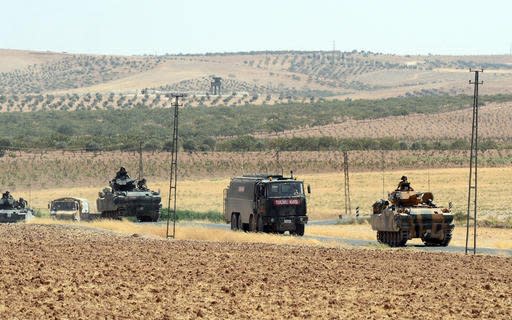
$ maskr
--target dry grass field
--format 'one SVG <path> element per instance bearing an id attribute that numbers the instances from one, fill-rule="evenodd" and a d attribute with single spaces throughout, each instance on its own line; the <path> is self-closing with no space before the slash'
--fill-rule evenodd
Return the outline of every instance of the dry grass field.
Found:
<path id="1" fill-rule="evenodd" d="M 464 168 L 449 168 L 451 169 L 409 170 L 377 172 L 355 172 L 350 175 L 351 201 L 353 211 L 358 205 L 362 214 L 369 214 L 373 203 L 380 198 L 387 197 L 387 193 L 395 188 L 400 176 L 406 174 L 416 190 L 431 190 L 434 194 L 436 203 L 446 207 L 450 201 L 454 204 L 454 212 L 465 212 L 467 203 L 467 188 L 468 170 Z M 311 185 L 312 193 L 309 199 L 309 214 L 312 219 L 333 219 L 344 213 L 343 192 L 343 174 L 339 172 L 308 174 L 301 175 L 299 171 L 298 178 Z M 498 168 L 480 168 L 479 173 L 479 213 L 483 216 L 500 220 L 510 218 L 511 209 L 509 204 L 506 200 L 512 192 L 512 185 L 506 182 L 512 180 L 512 167 L 500 167 Z M 180 180 L 178 184 L 178 208 L 200 211 L 222 211 L 222 197 L 223 189 L 229 184 L 229 178 L 225 176 L 217 178 L 200 178 Z M 107 184 L 106 180 L 104 183 L 97 182 L 88 186 L 74 186 L 62 187 L 49 185 L 42 188 L 34 188 L 18 187 L 13 194 L 17 197 L 23 197 L 30 200 L 31 205 L 37 208 L 46 208 L 49 200 L 57 197 L 73 195 L 90 199 L 94 207 L 98 192 Z M 162 191 L 164 207 L 167 203 L 168 181 L 163 177 L 158 180 L 149 180 L 148 185 L 153 189 Z"/>
<path id="2" fill-rule="evenodd" d="M 301 245 L 331 247 L 337 248 L 342 247 L 350 247 L 350 245 L 342 245 L 334 239 L 325 241 L 273 234 L 259 233 L 234 232 L 228 229 L 226 223 L 226 229 L 211 227 L 207 221 L 197 221 L 193 222 L 178 222 L 175 227 L 176 240 L 195 240 L 221 242 L 254 243 L 259 243 L 289 245 Z M 78 226 L 108 230 L 122 234 L 131 235 L 140 235 L 158 238 L 166 238 L 166 224 L 154 224 L 136 223 L 126 220 L 121 221 L 109 220 L 99 220 L 75 222 L 63 220 L 55 220 L 47 218 L 34 218 L 28 222 L 32 224 Z M 375 246 L 379 246 L 376 241 L 376 234 L 368 223 L 356 224 L 318 225 L 311 224 L 307 225 L 305 235 L 310 236 L 323 236 L 335 238 L 362 240 L 367 240 Z M 477 227 L 477 243 L 479 248 L 512 249 L 512 229 L 508 228 L 499 229 L 497 228 Z M 457 226 L 454 230 L 453 238 L 449 245 L 465 247 L 466 230 L 465 226 Z M 408 241 L 408 245 L 424 245 L 419 238 Z M 471 229 L 470 234 L 471 240 L 473 234 Z"/>
<path id="3" fill-rule="evenodd" d="M 94 187 L 106 185 L 120 166 L 125 166 L 132 176 L 137 176 L 139 156 L 136 152 L 103 152 L 99 153 L 87 152 L 14 152 L 8 151 L 6 155 L 0 159 L 0 186 L 14 190 L 46 189 L 90 186 Z M 299 175 L 317 173 L 334 173 L 343 171 L 343 155 L 341 151 L 279 152 L 279 164 L 277 160 L 277 152 L 209 152 L 179 153 L 179 176 L 181 180 L 208 180 L 252 173 L 274 173 L 281 172 L 281 166 L 286 175 L 290 169 Z M 468 167 L 469 154 L 466 150 L 426 151 L 405 151 L 349 151 L 350 168 L 351 172 L 371 171 L 380 172 L 407 171 L 411 169 L 422 169 Z M 143 155 L 144 173 L 150 183 L 167 180 L 169 173 L 169 152 L 148 152 Z M 482 167 L 500 168 L 512 166 L 512 150 L 487 150 L 479 153 L 479 162 Z"/>
<path id="4" fill-rule="evenodd" d="M 170 240 L 116 234 L 108 231 L 77 226 L 16 224 L 0 226 L 1 265 L 5 267 L 0 275 L 0 319 L 37 319 L 46 318 L 69 319 L 111 318 L 120 319 L 189 319 L 193 318 L 222 319 L 362 319 L 400 318 L 405 319 L 458 319 L 463 318 L 508 319 L 512 311 L 510 289 L 512 282 L 510 258 L 487 256 L 470 256 L 397 250 L 340 249 L 309 246 Z"/>

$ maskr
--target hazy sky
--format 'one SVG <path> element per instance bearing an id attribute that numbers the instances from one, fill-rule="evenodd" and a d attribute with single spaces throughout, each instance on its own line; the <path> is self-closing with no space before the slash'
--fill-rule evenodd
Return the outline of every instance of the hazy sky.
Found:
<path id="1" fill-rule="evenodd" d="M 414 54 L 509 54 L 512 49 L 512 1 L 432 0 L 356 0 L 352 1 L 318 0 L 314 1 L 296 0 L 167 0 L 123 0 L 0 0 L 3 15 L 0 19 L 0 48 L 60 51 L 83 53 L 128 54 L 144 54 L 224 52 L 262 50 L 332 50 L 334 40 L 338 50 L 348 51 L 355 49 L 387 53 Z"/>

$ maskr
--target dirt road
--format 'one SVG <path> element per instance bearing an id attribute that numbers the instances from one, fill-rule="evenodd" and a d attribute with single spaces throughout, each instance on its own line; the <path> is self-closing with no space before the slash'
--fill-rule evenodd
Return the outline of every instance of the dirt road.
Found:
<path id="1" fill-rule="evenodd" d="M 512 258 L 504 257 L 417 252 L 399 250 L 341 249 L 302 246 L 166 240 L 124 235 L 77 226 L 55 225 L 0 225 L 0 319 L 16 319 L 69 318 L 78 319 L 187 319 L 191 318 L 276 319 L 284 318 L 339 319 L 380 319 L 384 318 L 437 319 L 459 318 L 508 319 L 512 313 Z"/>

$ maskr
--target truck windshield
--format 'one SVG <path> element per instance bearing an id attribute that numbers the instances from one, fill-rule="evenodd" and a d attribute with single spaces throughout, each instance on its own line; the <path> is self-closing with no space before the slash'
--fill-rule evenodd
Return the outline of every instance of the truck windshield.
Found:
<path id="1" fill-rule="evenodd" d="M 65 211 L 70 211 L 77 210 L 77 206 L 75 202 L 54 202 L 52 205 L 52 206 L 51 210 L 56 211 L 60 210 Z"/>
<path id="2" fill-rule="evenodd" d="M 272 197 L 279 196 L 292 196 L 303 195 L 303 192 L 302 183 L 298 182 L 280 182 L 276 183 L 272 183 L 269 185 L 268 192 L 268 196 Z"/>

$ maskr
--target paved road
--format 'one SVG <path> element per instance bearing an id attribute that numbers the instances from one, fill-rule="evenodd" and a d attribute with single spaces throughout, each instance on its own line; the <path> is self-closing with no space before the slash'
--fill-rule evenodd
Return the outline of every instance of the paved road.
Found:
<path id="1" fill-rule="evenodd" d="M 303 239 L 311 239 L 326 242 L 335 242 L 341 244 L 357 247 L 370 247 L 380 245 L 376 240 L 367 240 L 349 239 L 340 237 L 309 235 L 306 233 L 303 237 Z M 406 248 L 412 248 L 419 250 L 430 252 L 465 253 L 465 247 L 459 246 L 454 246 L 450 245 L 446 247 L 429 247 L 422 245 L 411 244 L 406 246 Z M 512 250 L 508 249 L 486 248 L 477 248 L 477 254 L 483 254 L 507 256 L 512 256 Z M 229 229 L 229 224 L 211 223 L 179 222 L 183 225 L 196 225 L 214 229 Z M 310 221 L 309 224 L 314 225 L 335 225 L 338 221 L 336 218 L 331 220 L 322 220 Z M 388 248 L 391 250 L 404 249 L 403 247 L 399 248 Z M 166 222 L 157 222 L 160 224 Z M 472 253 L 472 249 L 471 251 L 467 253 Z"/>

